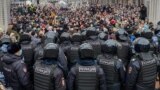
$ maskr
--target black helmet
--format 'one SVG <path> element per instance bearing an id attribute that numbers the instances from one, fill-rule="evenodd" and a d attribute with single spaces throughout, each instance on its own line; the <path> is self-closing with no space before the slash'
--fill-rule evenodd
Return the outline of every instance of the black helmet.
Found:
<path id="1" fill-rule="evenodd" d="M 1 44 L 10 44 L 11 42 L 11 40 L 9 36 L 5 35 L 6 36 L 2 37 L 1 42 Z"/>
<path id="2" fill-rule="evenodd" d="M 96 29 L 92 28 L 89 28 L 86 33 L 86 36 L 89 37 L 90 40 L 90 37 L 93 37 L 98 35 L 99 33 Z"/>
<path id="3" fill-rule="evenodd" d="M 143 37 L 147 39 L 151 39 L 153 35 L 152 31 L 149 29 L 146 30 L 141 33 L 141 37 Z"/>
<path id="4" fill-rule="evenodd" d="M 138 38 L 134 41 L 134 48 L 137 53 L 144 52 L 148 52 L 150 49 L 150 43 L 146 38 L 140 37 Z"/>
<path id="5" fill-rule="evenodd" d="M 128 40 L 128 33 L 123 29 L 121 29 L 116 32 L 116 36 L 117 40 L 124 41 Z"/>
<path id="6" fill-rule="evenodd" d="M 117 47 L 118 45 L 116 40 L 113 40 L 112 39 L 105 41 L 102 45 L 102 52 L 105 53 L 112 54 L 116 54 L 117 52 Z"/>
<path id="7" fill-rule="evenodd" d="M 14 54 L 21 50 L 21 45 L 17 43 L 13 43 L 11 44 L 7 47 L 7 49 L 8 53 L 13 54 Z"/>
<path id="8" fill-rule="evenodd" d="M 74 33 L 71 37 L 71 41 L 74 42 L 81 42 L 82 40 L 82 35 L 79 33 Z"/>
<path id="9" fill-rule="evenodd" d="M 94 53 L 93 48 L 90 44 L 86 43 L 85 43 L 81 45 L 80 44 L 79 52 L 80 58 L 83 59 L 93 59 L 94 57 Z"/>
<path id="10" fill-rule="evenodd" d="M 31 42 L 31 36 L 27 34 L 23 34 L 22 36 L 21 34 L 20 41 L 20 42 L 27 41 Z"/>
<path id="11" fill-rule="evenodd" d="M 158 29 L 159 28 L 155 29 L 155 34 L 156 34 L 160 33 L 160 28 Z"/>
<path id="12" fill-rule="evenodd" d="M 60 42 L 69 41 L 70 41 L 70 33 L 66 32 L 63 32 L 60 37 Z"/>
<path id="13" fill-rule="evenodd" d="M 88 30 L 86 34 L 88 37 L 93 36 L 97 36 L 99 34 L 98 31 Z"/>
<path id="14" fill-rule="evenodd" d="M 103 40 L 107 40 L 108 39 L 108 35 L 105 33 L 103 32 L 98 35 L 99 39 Z"/>
<path id="15" fill-rule="evenodd" d="M 44 48 L 44 54 L 43 58 L 52 59 L 57 59 L 58 57 L 59 52 L 59 48 L 57 44 L 52 43 L 48 43 Z"/>

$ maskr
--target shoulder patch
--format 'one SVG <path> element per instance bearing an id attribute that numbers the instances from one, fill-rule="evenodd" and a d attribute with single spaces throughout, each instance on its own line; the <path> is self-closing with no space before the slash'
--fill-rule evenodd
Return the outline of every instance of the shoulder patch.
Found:
<path id="1" fill-rule="evenodd" d="M 132 71 L 132 67 L 129 67 L 128 71 L 129 75 Z"/>
<path id="2" fill-rule="evenodd" d="M 23 70 L 26 74 L 27 71 L 27 68 L 25 67 L 24 66 Z"/>
<path id="3" fill-rule="evenodd" d="M 122 59 L 118 59 L 118 61 L 122 62 Z"/>
<path id="4" fill-rule="evenodd" d="M 96 67 L 79 67 L 79 72 L 96 72 Z"/>
<path id="5" fill-rule="evenodd" d="M 134 58 L 130 60 L 133 62 L 137 60 Z"/>
<path id="6" fill-rule="evenodd" d="M 62 86 L 65 86 L 65 81 L 64 76 L 61 80 L 62 80 L 61 83 L 62 81 Z"/>

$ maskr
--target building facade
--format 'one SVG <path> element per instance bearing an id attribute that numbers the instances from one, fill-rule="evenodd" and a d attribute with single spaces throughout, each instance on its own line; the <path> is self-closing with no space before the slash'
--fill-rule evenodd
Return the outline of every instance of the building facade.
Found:
<path id="1" fill-rule="evenodd" d="M 148 3 L 148 7 L 149 11 L 148 9 L 149 15 L 149 20 L 155 24 L 156 25 L 159 20 L 160 22 L 160 0 L 146 0 L 146 6 Z"/>
<path id="2" fill-rule="evenodd" d="M 0 28 L 1 28 L 5 31 L 7 31 L 8 27 L 8 23 L 10 22 L 10 9 L 11 1 L 9 0 L 0 0 Z"/>

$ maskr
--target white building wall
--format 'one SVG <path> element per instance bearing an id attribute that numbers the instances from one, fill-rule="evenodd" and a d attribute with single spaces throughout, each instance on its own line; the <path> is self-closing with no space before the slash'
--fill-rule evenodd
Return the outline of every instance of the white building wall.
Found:
<path id="1" fill-rule="evenodd" d="M 159 20 L 160 22 L 160 0 L 149 0 L 149 4 L 150 2 L 149 7 L 149 20 L 155 24 L 156 25 Z"/>
<path id="2" fill-rule="evenodd" d="M 10 0 L 0 0 L 0 28 L 1 28 L 5 31 L 7 31 L 8 27 L 8 24 L 10 20 L 10 2 L 11 4 Z"/>
<path id="3" fill-rule="evenodd" d="M 3 10 L 3 2 L 4 1 L 0 0 L 0 28 L 4 29 L 2 28 L 4 28 L 3 25 L 4 20 L 2 19 L 4 19 L 3 16 L 3 12 L 2 14 Z"/>

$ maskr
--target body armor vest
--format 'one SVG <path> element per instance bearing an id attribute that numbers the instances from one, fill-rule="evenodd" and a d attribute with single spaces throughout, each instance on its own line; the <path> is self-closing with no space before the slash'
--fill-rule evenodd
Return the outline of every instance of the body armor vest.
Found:
<path id="1" fill-rule="evenodd" d="M 26 44 L 28 45 L 21 45 L 22 47 L 22 51 L 24 58 L 25 62 L 27 65 L 32 67 L 34 64 L 34 53 L 33 48 L 31 44 Z"/>
<path id="2" fill-rule="evenodd" d="M 116 65 L 118 58 L 114 57 L 115 58 L 111 57 L 113 58 L 105 56 L 100 56 L 99 61 L 100 66 L 101 66 L 104 71 L 106 79 L 107 89 L 108 90 L 118 90 L 118 87 L 120 90 L 120 82 L 118 70 L 116 70 Z"/>
<path id="3" fill-rule="evenodd" d="M 129 62 L 130 61 L 126 61 L 129 60 L 129 53 L 128 55 L 129 51 L 130 47 L 129 49 L 129 43 L 125 42 L 124 43 L 120 43 L 121 45 L 117 48 L 117 52 L 118 58 L 122 59 L 122 60 L 125 64 Z"/>
<path id="4" fill-rule="evenodd" d="M 22 88 L 20 84 L 19 85 L 19 80 L 17 74 L 14 69 L 16 68 L 13 66 L 18 66 L 20 62 L 21 61 L 17 61 L 15 62 L 14 62 L 10 64 L 3 63 L 3 67 L 4 73 L 6 84 L 7 87 L 12 87 L 13 89 L 14 90 L 15 90 L 16 87 L 16 90 L 18 86 L 19 90 L 23 89 Z"/>
<path id="5" fill-rule="evenodd" d="M 151 60 L 144 60 L 140 61 L 141 65 L 141 71 L 138 78 L 137 86 L 137 90 L 154 90 L 155 85 L 155 81 L 157 73 L 157 63 L 155 59 L 154 58 Z"/>
<path id="6" fill-rule="evenodd" d="M 54 70 L 56 69 L 57 65 L 46 65 L 41 62 L 42 61 L 37 61 L 37 63 L 35 65 L 34 80 L 34 90 L 54 90 L 54 86 L 53 79 Z"/>
<path id="7" fill-rule="evenodd" d="M 43 49 L 42 45 L 39 45 L 39 47 L 38 45 L 36 49 L 35 47 L 34 60 L 41 60 L 43 57 Z"/>
<path id="8" fill-rule="evenodd" d="M 97 71 L 97 67 L 95 66 L 83 66 L 77 65 L 77 70 L 76 85 L 76 90 L 98 90 L 98 84 L 99 80 L 98 82 Z"/>
<path id="9" fill-rule="evenodd" d="M 78 61 L 79 57 L 79 45 L 72 45 L 67 52 L 67 55 L 68 63 L 71 64 L 75 63 L 77 59 Z"/>

